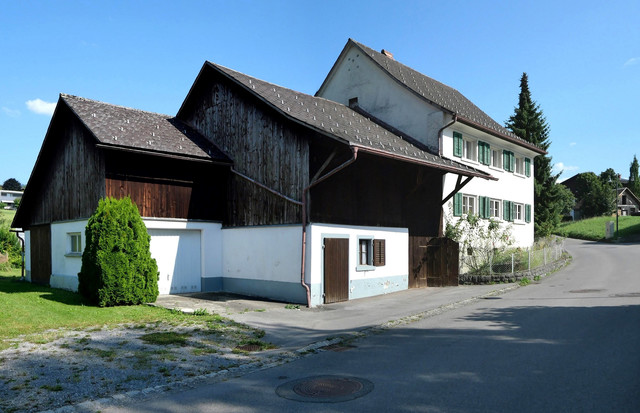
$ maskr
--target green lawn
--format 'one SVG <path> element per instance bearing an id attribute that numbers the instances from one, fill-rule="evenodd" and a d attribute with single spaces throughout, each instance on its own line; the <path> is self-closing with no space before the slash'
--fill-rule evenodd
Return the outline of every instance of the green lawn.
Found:
<path id="1" fill-rule="evenodd" d="M 15 210 L 10 210 L 0 209 L 0 221 L 1 221 L 3 217 L 6 223 L 6 224 L 10 226 L 16 212 Z"/>
<path id="2" fill-rule="evenodd" d="M 562 223 L 556 232 L 556 234 L 561 236 L 579 239 L 599 241 L 605 239 L 605 232 L 606 222 L 611 221 L 615 223 L 616 219 L 615 217 L 599 217 L 570 222 Z M 619 219 L 619 238 L 622 240 L 627 240 L 640 241 L 640 216 L 621 216 Z"/>
<path id="3" fill-rule="evenodd" d="M 196 316 L 145 305 L 102 308 L 84 305 L 80 295 L 72 292 L 41 286 L 20 281 L 19 269 L 0 273 L 0 350 L 8 346 L 7 340 L 23 335 L 36 335 L 52 329 L 82 329 L 128 323 L 143 324 L 162 322 L 180 324 L 191 321 L 196 321 Z M 221 322 L 222 317 L 214 315 L 197 316 L 197 322 L 212 323 Z"/>

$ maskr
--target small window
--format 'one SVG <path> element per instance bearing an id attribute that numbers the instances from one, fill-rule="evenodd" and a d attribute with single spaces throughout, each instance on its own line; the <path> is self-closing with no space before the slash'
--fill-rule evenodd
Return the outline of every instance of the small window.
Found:
<path id="1" fill-rule="evenodd" d="M 68 242 L 67 255 L 81 255 L 83 251 L 82 250 L 82 242 L 81 233 L 68 233 Z"/>
<path id="2" fill-rule="evenodd" d="M 374 264 L 372 260 L 373 256 L 372 252 L 373 248 L 373 239 L 367 239 L 359 238 L 359 256 L 358 265 L 363 266 L 370 266 Z"/>
<path id="3" fill-rule="evenodd" d="M 463 158 L 469 160 L 476 161 L 477 157 L 477 155 L 476 151 L 477 147 L 476 142 L 470 140 L 464 139 L 463 148 Z"/>
<path id="4" fill-rule="evenodd" d="M 491 218 L 495 218 L 499 219 L 500 217 L 500 209 L 501 201 L 499 200 L 494 199 L 490 199 L 490 209 L 489 213 Z"/>
<path id="5" fill-rule="evenodd" d="M 514 220 L 517 221 L 524 221 L 524 205 L 522 204 L 515 203 L 514 206 Z"/>
<path id="6" fill-rule="evenodd" d="M 495 168 L 502 168 L 502 155 L 500 150 L 495 149 L 491 151 L 491 166 Z"/>
<path id="7" fill-rule="evenodd" d="M 515 160 L 515 173 L 517 174 L 524 175 L 525 171 L 524 164 L 524 158 L 518 157 L 516 157 Z"/>
<path id="8" fill-rule="evenodd" d="M 475 197 L 471 195 L 462 194 L 462 213 L 465 214 L 475 214 L 476 212 L 475 201 Z"/>

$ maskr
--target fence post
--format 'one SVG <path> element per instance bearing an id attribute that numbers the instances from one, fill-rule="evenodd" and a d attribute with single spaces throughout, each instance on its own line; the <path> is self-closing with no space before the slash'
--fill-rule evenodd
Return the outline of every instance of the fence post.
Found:
<path id="1" fill-rule="evenodd" d="M 512 263 L 511 263 L 512 265 L 511 272 L 513 275 L 514 271 L 514 258 L 515 254 L 513 252 L 511 255 L 512 261 L 511 259 Z"/>

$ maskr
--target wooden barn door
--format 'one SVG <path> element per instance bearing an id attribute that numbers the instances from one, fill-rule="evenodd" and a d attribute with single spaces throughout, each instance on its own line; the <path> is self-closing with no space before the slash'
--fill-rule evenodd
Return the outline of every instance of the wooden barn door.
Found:
<path id="1" fill-rule="evenodd" d="M 427 286 L 427 277 L 426 254 L 428 243 L 431 237 L 413 236 L 409 235 L 409 288 L 421 288 Z"/>
<path id="2" fill-rule="evenodd" d="M 410 251 L 409 264 L 409 288 L 452 286 L 458 286 L 459 260 L 459 246 L 457 242 L 447 238 L 435 238 L 429 237 L 409 236 Z"/>
<path id="3" fill-rule="evenodd" d="M 324 238 L 324 303 L 330 303 L 349 300 L 349 239 L 345 238 Z"/>
<path id="4" fill-rule="evenodd" d="M 429 242 L 426 251 L 427 285 L 433 287 L 454 286 L 458 286 L 459 262 L 459 247 L 458 243 L 448 238 L 432 238 Z"/>
<path id="5" fill-rule="evenodd" d="M 31 272 L 31 282 L 38 284 L 46 285 L 50 285 L 50 279 L 52 266 L 51 259 L 51 229 L 50 224 L 34 226 L 30 228 L 30 250 Z"/>

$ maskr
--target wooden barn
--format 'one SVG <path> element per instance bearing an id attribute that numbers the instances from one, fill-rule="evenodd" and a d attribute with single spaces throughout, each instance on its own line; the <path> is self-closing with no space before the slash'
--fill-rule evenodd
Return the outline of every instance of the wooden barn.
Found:
<path id="1" fill-rule="evenodd" d="M 28 248 L 27 273 L 32 281 L 75 290 L 86 221 L 102 196 L 130 196 L 137 203 L 151 236 L 152 255 L 158 260 L 161 294 L 201 291 L 224 291 L 314 305 L 382 294 L 427 284 L 423 272 L 426 242 L 441 233 L 442 200 L 444 175 L 457 175 L 456 193 L 472 178 L 491 179 L 489 174 L 444 158 L 344 105 L 277 86 L 206 61 L 176 117 L 153 114 L 62 94 L 13 226 L 26 230 Z"/>

